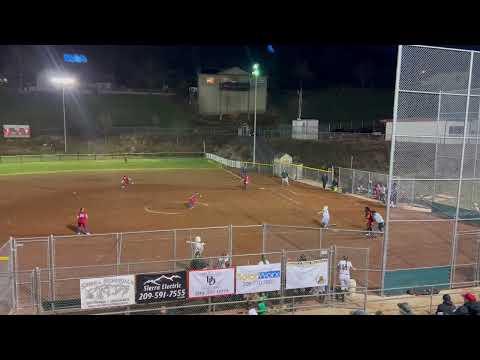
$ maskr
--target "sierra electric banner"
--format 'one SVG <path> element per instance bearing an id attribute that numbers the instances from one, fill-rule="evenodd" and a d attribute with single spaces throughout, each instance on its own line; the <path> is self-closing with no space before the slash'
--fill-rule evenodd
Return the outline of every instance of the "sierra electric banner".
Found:
<path id="1" fill-rule="evenodd" d="M 107 307 L 131 305 L 135 304 L 135 275 L 126 275 L 124 276 L 119 276 L 100 278 L 96 278 L 80 279 L 81 309 L 90 309 Z"/>
<path id="2" fill-rule="evenodd" d="M 204 270 L 193 271 L 189 271 L 188 276 L 188 298 L 195 298 L 215 296 L 230 295 L 235 293 L 235 268 L 228 268 L 224 269 Z"/>
<path id="3" fill-rule="evenodd" d="M 328 286 L 328 259 L 320 259 L 322 260 L 295 262 L 289 262 L 286 266 L 286 289 L 309 288 Z"/>
<path id="4" fill-rule="evenodd" d="M 252 293 L 276 291 L 280 290 L 281 284 L 281 263 L 276 263 L 274 264 L 255 265 L 247 266 L 238 266 L 236 269 L 236 294 L 247 294 Z"/>
<path id="5" fill-rule="evenodd" d="M 30 138 L 31 134 L 29 125 L 3 125 L 3 134 L 4 138 Z"/>
<path id="6" fill-rule="evenodd" d="M 180 271 L 180 272 L 157 274 L 142 274 L 136 276 L 136 293 L 135 297 L 138 304 L 159 302 L 169 300 L 178 300 L 186 298 L 186 271 Z"/>

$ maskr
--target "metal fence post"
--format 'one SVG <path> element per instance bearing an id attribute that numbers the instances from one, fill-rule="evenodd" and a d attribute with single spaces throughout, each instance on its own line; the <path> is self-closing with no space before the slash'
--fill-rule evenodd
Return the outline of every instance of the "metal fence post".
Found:
<path id="1" fill-rule="evenodd" d="M 263 225 L 262 232 L 262 253 L 265 253 L 266 251 L 266 246 L 267 228 L 267 224 L 264 223 Z"/>
<path id="2" fill-rule="evenodd" d="M 323 233 L 323 228 L 319 228 L 319 249 L 322 249 L 322 245 Z"/>
<path id="3" fill-rule="evenodd" d="M 432 314 L 432 310 L 433 296 L 433 287 L 431 287 L 430 290 L 430 299 L 429 314 L 430 315 Z"/>
<path id="4" fill-rule="evenodd" d="M 176 267 L 177 249 L 177 231 L 175 228 L 173 231 L 173 245 L 174 267 L 174 271 L 176 271 Z"/>
<path id="5" fill-rule="evenodd" d="M 55 246 L 54 242 L 54 238 L 53 234 L 49 236 L 49 242 L 48 240 L 49 248 L 49 270 L 50 290 L 52 305 L 52 310 L 53 310 L 55 299 L 56 301 L 55 280 L 55 274 L 54 267 L 55 262 L 54 255 L 55 257 L 54 246 Z"/>
<path id="6" fill-rule="evenodd" d="M 363 310 L 366 312 L 367 311 L 368 295 L 368 289 L 369 288 L 365 287 L 364 296 L 364 306 Z"/>
<path id="7" fill-rule="evenodd" d="M 284 301 L 286 286 L 286 279 L 287 263 L 288 259 L 286 250 L 282 248 L 281 269 L 281 286 L 280 291 L 281 301 L 280 305 L 282 309 L 284 305 Z"/>
<path id="8" fill-rule="evenodd" d="M 411 204 L 413 205 L 415 202 L 415 180 L 413 180 L 412 183 L 412 191 Z"/>
<path id="9" fill-rule="evenodd" d="M 120 245 L 121 247 L 120 239 L 120 235 L 118 232 L 116 235 L 116 262 L 117 264 L 116 269 L 116 273 L 117 277 L 119 275 L 120 261 Z"/>
<path id="10" fill-rule="evenodd" d="M 37 303 L 37 296 L 36 279 L 36 275 L 35 270 L 36 269 L 32 270 L 30 274 L 31 284 L 31 297 L 32 309 L 35 309 L 37 306 L 36 301 Z"/>
<path id="11" fill-rule="evenodd" d="M 365 286 L 368 290 L 369 272 L 369 263 L 370 257 L 369 259 L 370 253 L 370 248 L 366 248 L 366 267 L 365 282 Z"/>
<path id="12" fill-rule="evenodd" d="M 355 171 L 356 170 L 352 169 L 352 194 L 354 194 L 354 189 L 355 175 Z"/>
<path id="13" fill-rule="evenodd" d="M 34 271 L 35 271 L 36 275 L 37 291 L 37 314 L 41 313 L 42 311 L 42 288 L 41 275 L 41 271 L 37 266 Z"/>
<path id="14" fill-rule="evenodd" d="M 17 279 L 16 258 L 16 242 L 14 237 L 10 237 L 10 259 L 9 263 L 10 267 L 10 272 L 12 279 L 12 308 L 16 310 L 18 304 L 17 299 Z"/>
<path id="15" fill-rule="evenodd" d="M 229 252 L 230 256 L 233 256 L 233 226 L 231 223 L 228 228 L 229 244 Z"/>
<path id="16" fill-rule="evenodd" d="M 330 280 L 331 288 L 333 291 L 334 294 L 336 285 L 335 280 L 335 268 L 336 250 L 336 246 L 331 246 L 330 249 Z M 330 298 L 332 294 L 330 292 Z"/>

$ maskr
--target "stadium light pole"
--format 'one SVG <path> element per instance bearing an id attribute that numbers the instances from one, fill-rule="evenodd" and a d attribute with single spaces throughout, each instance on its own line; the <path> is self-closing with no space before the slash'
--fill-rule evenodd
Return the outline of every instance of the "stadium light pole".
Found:
<path id="1" fill-rule="evenodd" d="M 260 75 L 259 66 L 258 64 L 254 64 L 253 67 L 252 75 L 253 75 L 255 79 L 254 94 L 254 129 L 253 150 L 253 163 L 257 162 L 256 161 L 256 125 L 257 105 L 257 90 L 258 76 Z"/>
<path id="2" fill-rule="evenodd" d="M 67 153 L 67 143 L 66 126 L 66 122 L 65 99 L 65 89 L 66 87 L 70 87 L 70 88 L 75 86 L 77 82 L 75 78 L 71 77 L 63 76 L 59 76 L 61 77 L 53 77 L 50 79 L 51 83 L 55 85 L 56 86 L 60 86 L 62 90 L 62 96 L 63 114 L 64 136 L 64 152 Z"/>

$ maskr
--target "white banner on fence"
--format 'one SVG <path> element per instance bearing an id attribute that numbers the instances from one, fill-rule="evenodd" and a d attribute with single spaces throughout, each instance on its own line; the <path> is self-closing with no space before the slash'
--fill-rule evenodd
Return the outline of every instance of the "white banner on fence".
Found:
<path id="1" fill-rule="evenodd" d="M 236 294 L 244 294 L 262 292 L 276 291 L 280 290 L 281 282 L 281 265 L 279 262 L 274 264 L 262 265 L 240 266 L 236 267 Z"/>
<path id="2" fill-rule="evenodd" d="M 81 308 L 85 309 L 102 308 L 106 307 L 130 305 L 135 304 L 135 275 L 127 275 L 125 276 L 119 276 L 100 278 L 96 278 L 80 279 Z"/>
<path id="3" fill-rule="evenodd" d="M 192 271 L 188 272 L 188 290 L 189 298 L 194 298 L 227 295 L 235 294 L 235 268 L 227 268 L 225 269 L 204 270 Z"/>
<path id="4" fill-rule="evenodd" d="M 286 289 L 309 288 L 324 286 L 328 286 L 328 259 L 321 259 L 321 260 L 297 262 L 289 262 L 286 266 Z"/>

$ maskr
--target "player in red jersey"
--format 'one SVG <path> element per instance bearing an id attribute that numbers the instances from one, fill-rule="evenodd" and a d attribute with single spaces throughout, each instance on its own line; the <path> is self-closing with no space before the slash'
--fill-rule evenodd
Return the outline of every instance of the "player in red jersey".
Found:
<path id="1" fill-rule="evenodd" d="M 243 186 L 243 190 L 246 190 L 248 185 L 250 184 L 250 177 L 247 173 L 242 179 Z"/>
<path id="2" fill-rule="evenodd" d="M 133 184 L 133 180 L 127 176 L 123 176 L 121 180 L 121 186 L 122 190 L 127 190 L 128 186 L 131 184 Z"/>
<path id="3" fill-rule="evenodd" d="M 372 225 L 374 220 L 373 217 L 372 211 L 369 207 L 365 207 L 365 217 L 367 221 L 367 229 L 368 233 L 367 236 L 372 236 Z"/>
<path id="4" fill-rule="evenodd" d="M 83 234 L 90 235 L 90 233 L 87 227 L 88 219 L 88 215 L 85 208 L 80 208 L 79 212 L 77 216 L 77 234 Z"/>
<path id="5" fill-rule="evenodd" d="M 201 195 L 197 192 L 193 194 L 188 200 L 187 206 L 189 209 L 193 209 L 196 205 L 198 201 L 198 197 Z"/>

